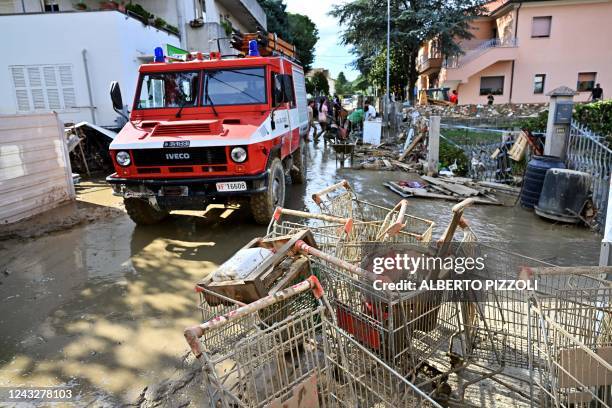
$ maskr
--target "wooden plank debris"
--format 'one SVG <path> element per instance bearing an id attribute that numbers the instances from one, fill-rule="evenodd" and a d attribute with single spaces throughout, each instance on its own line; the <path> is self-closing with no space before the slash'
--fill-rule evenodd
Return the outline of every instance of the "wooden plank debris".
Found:
<path id="1" fill-rule="evenodd" d="M 430 183 L 426 188 L 418 188 L 403 186 L 396 182 L 389 182 L 382 184 L 385 186 L 405 198 L 412 197 L 417 197 L 435 199 L 442 199 L 457 202 L 463 201 L 465 198 L 473 197 L 476 204 L 499 205 L 503 205 L 497 199 L 482 192 L 474 189 L 468 189 L 477 193 L 475 195 L 466 188 L 465 192 L 469 192 L 470 195 L 462 195 L 457 193 L 457 188 L 458 184 L 445 183 L 435 179 L 436 183 Z M 425 182 L 427 177 L 422 177 Z"/>

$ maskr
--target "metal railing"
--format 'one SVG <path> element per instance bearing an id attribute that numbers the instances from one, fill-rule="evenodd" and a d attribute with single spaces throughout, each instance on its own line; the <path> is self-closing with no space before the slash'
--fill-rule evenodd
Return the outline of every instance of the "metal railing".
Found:
<path id="1" fill-rule="evenodd" d="M 597 210 L 596 219 L 595 219 L 598 229 L 602 228 L 605 222 L 605 218 L 610 180 L 610 174 L 612 170 L 612 150 L 602 143 L 602 137 L 591 132 L 587 127 L 572 120 L 567 146 L 566 160 L 568 168 L 590 174 L 592 177 L 592 200 Z"/>
<path id="2" fill-rule="evenodd" d="M 460 68 L 483 54 L 488 50 L 494 48 L 509 48 L 518 46 L 518 42 L 516 38 L 503 39 L 495 38 L 483 42 L 475 48 L 467 51 L 465 54 L 447 58 L 444 64 L 444 68 Z"/>

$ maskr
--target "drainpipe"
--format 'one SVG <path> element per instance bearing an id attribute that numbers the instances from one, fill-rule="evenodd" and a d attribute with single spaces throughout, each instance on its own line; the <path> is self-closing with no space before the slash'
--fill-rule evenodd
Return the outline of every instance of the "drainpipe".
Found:
<path id="1" fill-rule="evenodd" d="M 509 97 L 509 103 L 512 103 L 513 89 L 514 78 L 515 70 L 515 60 L 512 61 L 511 74 L 510 86 Z M 514 26 L 515 24 L 514 37 L 514 41 L 516 45 L 517 43 L 518 24 L 519 20 L 519 12 L 522 5 L 522 3 L 519 3 L 519 4 L 516 11 L 516 16 Z"/>
<path id="2" fill-rule="evenodd" d="M 175 4 L 176 8 L 177 15 L 178 25 L 180 40 L 180 44 L 182 49 L 187 49 L 186 42 L 186 36 L 185 23 L 183 13 L 182 0 L 176 0 Z"/>
<path id="3" fill-rule="evenodd" d="M 94 104 L 90 78 L 87 59 L 87 50 L 83 48 L 82 52 L 82 56 L 85 75 L 89 101 L 89 107 L 91 112 L 92 122 L 95 126 L 96 122 L 95 108 Z"/>

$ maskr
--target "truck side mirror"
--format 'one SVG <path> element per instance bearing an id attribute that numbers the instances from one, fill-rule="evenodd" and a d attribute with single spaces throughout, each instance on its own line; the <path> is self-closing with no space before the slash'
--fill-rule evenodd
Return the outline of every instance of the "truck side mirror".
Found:
<path id="1" fill-rule="evenodd" d="M 121 92 L 119 84 L 117 81 L 112 81 L 110 87 L 110 95 L 114 110 L 119 112 L 123 112 L 123 104 Z"/>

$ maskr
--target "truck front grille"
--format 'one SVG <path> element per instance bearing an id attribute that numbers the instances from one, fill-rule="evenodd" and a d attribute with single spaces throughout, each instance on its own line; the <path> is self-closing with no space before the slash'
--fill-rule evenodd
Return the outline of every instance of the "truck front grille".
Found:
<path id="1" fill-rule="evenodd" d="M 170 166 L 193 165 L 207 165 L 226 164 L 227 160 L 224 146 L 217 147 L 198 147 L 177 149 L 173 148 L 159 149 L 144 149 L 132 151 L 135 166 Z"/>

